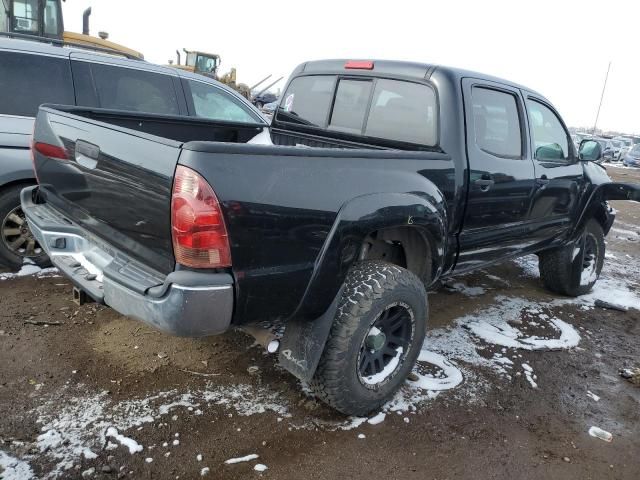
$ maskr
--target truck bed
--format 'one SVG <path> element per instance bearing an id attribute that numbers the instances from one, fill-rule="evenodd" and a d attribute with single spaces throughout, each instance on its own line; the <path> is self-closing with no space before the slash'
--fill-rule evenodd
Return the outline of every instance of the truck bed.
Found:
<path id="1" fill-rule="evenodd" d="M 240 323 L 286 317 L 296 313 L 311 316 L 324 312 L 335 293 L 367 234 L 384 224 L 407 223 L 435 238 L 454 240 L 455 223 L 445 224 L 442 219 L 455 219 L 464 202 L 453 201 L 462 191 L 464 168 L 443 152 L 353 148 L 325 138 L 323 147 L 309 148 L 300 141 L 293 146 L 243 144 L 264 126 L 236 124 L 78 108 L 42 106 L 36 124 L 35 140 L 64 145 L 69 158 L 62 161 L 35 155 L 42 199 L 91 234 L 97 242 L 106 243 L 161 278 L 182 267 L 175 264 L 171 239 L 170 203 L 174 172 L 178 163 L 197 172 L 211 185 L 221 204 L 230 241 L 236 299 L 233 322 Z M 440 258 L 439 264 L 452 265 L 457 246 L 433 242 L 434 253 Z"/>

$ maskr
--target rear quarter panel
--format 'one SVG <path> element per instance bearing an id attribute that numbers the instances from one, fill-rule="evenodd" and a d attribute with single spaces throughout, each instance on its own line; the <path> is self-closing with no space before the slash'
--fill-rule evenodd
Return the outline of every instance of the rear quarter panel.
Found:
<path id="1" fill-rule="evenodd" d="M 332 261 L 347 265 L 356 260 L 366 229 L 350 229 L 350 224 L 367 225 L 374 229 L 379 223 L 366 221 L 376 218 L 389 218 L 394 206 L 405 210 L 408 205 L 405 196 L 379 203 L 373 198 L 379 194 L 413 192 L 416 199 L 413 204 L 430 203 L 439 207 L 438 217 L 445 219 L 451 218 L 457 190 L 454 163 L 448 155 L 428 152 L 386 152 L 366 150 L 307 149 L 292 147 L 271 147 L 243 145 L 206 144 L 207 152 L 184 149 L 178 162 L 197 171 L 211 184 L 224 208 L 232 252 L 233 271 L 237 287 L 237 300 L 234 322 L 242 323 L 288 317 L 296 311 L 319 264 L 322 250 L 331 233 L 341 208 L 353 200 L 372 196 L 371 202 L 359 200 L 358 206 L 340 221 L 340 234 L 348 232 L 349 238 L 339 240 L 340 250 Z M 327 282 L 319 288 L 326 288 L 324 299 L 327 307 L 337 292 L 344 271 L 336 266 L 335 282 Z M 403 216 L 401 220 L 406 225 L 412 220 Z"/>

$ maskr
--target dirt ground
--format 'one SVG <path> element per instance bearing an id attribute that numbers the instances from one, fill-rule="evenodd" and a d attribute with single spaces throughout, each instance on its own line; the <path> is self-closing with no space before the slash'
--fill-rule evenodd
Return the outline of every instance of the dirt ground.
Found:
<path id="1" fill-rule="evenodd" d="M 72 301 L 69 281 L 50 272 L 18 277 L 0 274 L 0 464 L 5 466 L 4 478 L 215 478 L 334 479 L 341 478 L 438 479 L 640 479 L 640 388 L 620 377 L 619 368 L 640 367 L 640 204 L 614 201 L 619 216 L 607 240 L 608 256 L 603 276 L 594 293 L 576 301 L 554 297 L 542 288 L 533 257 L 462 276 L 430 296 L 430 332 L 424 347 L 449 359 L 442 364 L 421 363 L 417 370 L 442 392 L 407 385 L 398 398 L 372 419 L 345 418 L 315 401 L 306 388 L 276 365 L 276 357 L 267 354 L 242 332 L 199 340 L 175 338 L 157 332 L 95 303 L 78 307 Z M 533 338 L 545 338 L 543 348 L 531 349 L 525 342 L 506 347 L 500 334 L 513 327 Z M 592 307 L 596 298 L 616 299 L 631 307 L 627 312 Z M 640 182 L 639 170 L 609 167 L 610 174 L 617 180 Z M 613 434 L 611 443 L 588 435 L 593 425 Z M 497 335 L 483 337 L 480 327 L 503 321 Z M 224 460 L 256 454 L 259 458 L 229 465 Z M 457 375 L 462 373 L 463 383 L 451 388 Z M 557 337 L 558 349 L 546 341 Z M 260 464 L 269 468 L 262 472 L 253 469 Z M 49 326 L 24 322 L 52 322 Z"/>

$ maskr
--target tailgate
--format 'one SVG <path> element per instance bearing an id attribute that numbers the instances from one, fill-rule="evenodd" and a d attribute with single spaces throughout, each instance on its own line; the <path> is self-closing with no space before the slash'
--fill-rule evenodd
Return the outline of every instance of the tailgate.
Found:
<path id="1" fill-rule="evenodd" d="M 48 107 L 42 107 L 37 116 L 34 137 L 34 166 L 44 199 L 74 221 L 101 239 L 162 273 L 173 271 L 174 261 L 170 228 L 170 206 L 172 182 L 180 151 L 179 142 L 131 130 Z"/>

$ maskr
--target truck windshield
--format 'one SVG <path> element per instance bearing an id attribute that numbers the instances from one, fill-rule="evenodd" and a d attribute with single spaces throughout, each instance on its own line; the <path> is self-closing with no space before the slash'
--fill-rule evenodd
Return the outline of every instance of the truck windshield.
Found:
<path id="1" fill-rule="evenodd" d="M 332 75 L 309 75 L 294 78 L 284 94 L 276 115 L 278 121 L 300 124 L 349 134 L 428 146 L 434 146 L 437 142 L 437 116 L 435 91 L 431 86 L 413 82 L 389 79 L 359 78 L 340 77 Z"/>

